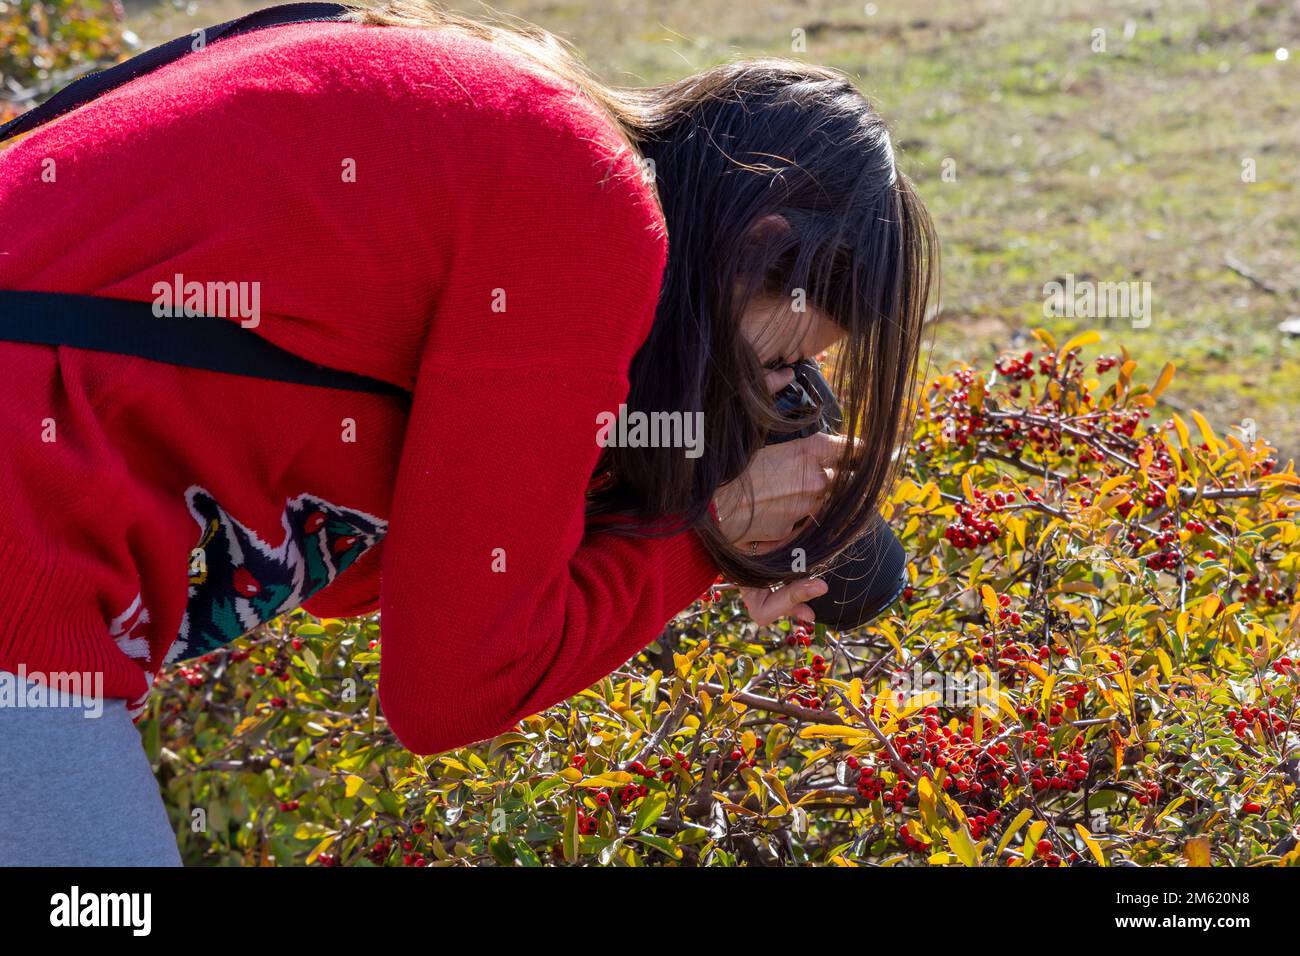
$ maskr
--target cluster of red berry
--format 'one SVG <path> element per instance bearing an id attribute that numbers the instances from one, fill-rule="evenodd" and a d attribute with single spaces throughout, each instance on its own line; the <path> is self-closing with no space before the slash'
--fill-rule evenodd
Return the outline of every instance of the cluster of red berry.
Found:
<path id="1" fill-rule="evenodd" d="M 416 852 L 416 840 L 408 835 L 402 842 L 403 855 L 402 859 L 403 865 L 417 867 L 426 867 L 432 860 Z M 411 833 L 416 837 L 422 836 L 426 831 L 426 824 L 421 820 L 417 820 L 411 826 Z"/>
<path id="2" fill-rule="evenodd" d="M 1036 725 L 1033 735 L 1024 735 L 1032 740 L 1034 757 L 1040 759 L 1046 757 L 1053 762 L 1044 769 L 1044 764 L 1035 764 L 1025 761 L 1021 769 L 1028 775 L 1030 785 L 1037 793 L 1049 790 L 1074 791 L 1087 777 L 1091 764 L 1082 753 L 1083 737 L 1078 735 L 1064 755 L 1053 753 L 1046 725 L 1041 722 Z M 1053 771 L 1049 777 L 1048 770 Z"/>
<path id="3" fill-rule="evenodd" d="M 1154 801 L 1158 801 L 1161 797 L 1163 793 L 1162 788 L 1156 783 L 1152 781 L 1148 781 L 1140 784 L 1140 789 L 1136 797 L 1136 802 L 1141 806 L 1148 806 Z"/>
<path id="4" fill-rule="evenodd" d="M 1183 563 L 1185 556 L 1180 545 L 1180 535 L 1171 517 L 1166 515 L 1161 518 L 1160 523 L 1161 530 L 1153 540 L 1158 550 L 1147 556 L 1145 563 L 1147 567 L 1157 571 L 1164 570 L 1175 570 Z M 1188 581 L 1194 577 L 1193 569 L 1188 569 Z"/>
<path id="5" fill-rule="evenodd" d="M 894 812 L 901 812 L 910 793 L 911 787 L 906 780 L 898 779 L 891 788 L 887 788 L 885 782 L 876 777 L 869 777 L 869 781 L 874 781 L 874 788 L 870 783 L 864 788 L 860 787 L 858 791 L 869 799 L 882 798 L 884 803 L 891 804 Z M 868 772 L 872 769 L 866 766 L 862 772 Z"/>
<path id="6" fill-rule="evenodd" d="M 825 677 L 829 670 L 830 663 L 820 654 L 813 654 L 807 665 L 792 668 L 790 676 L 799 689 L 788 697 L 801 706 L 818 710 L 823 704 L 823 698 L 814 691 L 817 683 Z M 787 645 L 809 648 L 812 641 L 812 634 L 800 624 L 786 640 Z"/>
<path id="7" fill-rule="evenodd" d="M 386 837 L 379 837 L 367 852 L 368 858 L 376 865 L 383 865 L 387 860 L 392 848 L 392 844 L 390 839 Z"/>
<path id="8" fill-rule="evenodd" d="M 1244 707 L 1239 711 L 1233 708 L 1226 713 L 1227 719 L 1232 722 L 1233 735 L 1243 740 L 1251 727 L 1257 723 L 1265 733 L 1280 734 L 1287 728 L 1287 720 L 1276 712 L 1278 697 L 1268 696 L 1266 707 Z"/>
<path id="9" fill-rule="evenodd" d="M 1281 604 L 1289 604 L 1294 602 L 1294 587 L 1280 588 L 1275 588 L 1271 586 L 1266 586 L 1261 589 L 1261 583 L 1258 576 L 1252 576 L 1243 587 L 1244 594 L 1252 599 L 1257 599 L 1262 596 L 1265 602 L 1271 606 L 1277 606 Z"/>
<path id="10" fill-rule="evenodd" d="M 752 768 L 756 765 L 758 753 L 756 748 L 754 753 L 747 756 L 743 748 L 739 746 L 734 746 L 729 755 L 729 759 L 740 766 L 748 767 Z"/>
<path id="11" fill-rule="evenodd" d="M 944 532 L 944 537 L 955 549 L 973 549 L 996 540 L 1001 536 L 1002 531 L 987 515 L 992 510 L 996 510 L 994 503 L 981 493 L 977 493 L 977 503 L 973 505 L 963 502 L 956 506 L 957 519 L 948 525 Z"/>
<path id="12" fill-rule="evenodd" d="M 1063 711 L 1076 709 L 1083 703 L 1087 687 L 1077 682 L 1067 689 L 1063 703 L 1052 708 L 1048 722 L 1041 721 L 1035 707 L 1022 708 L 1020 714 L 1030 725 L 1013 737 L 1003 734 L 977 743 L 972 721 L 960 722 L 956 728 L 941 721 L 939 708 L 932 705 L 922 710 L 922 728 L 913 727 L 908 719 L 899 721 L 899 729 L 891 741 L 900 760 L 915 767 L 919 776 L 936 780 L 943 790 L 954 793 L 964 809 L 972 838 L 979 839 L 991 832 L 1004 820 L 1000 806 L 1007 788 L 1027 783 L 1037 792 L 1077 790 L 1088 777 L 1091 765 L 1083 752 L 1084 736 L 1076 734 L 1066 751 L 1058 752 L 1053 748 L 1049 726 L 1060 725 Z M 863 800 L 881 799 L 896 812 L 903 810 L 913 787 L 900 776 L 892 784 L 888 778 L 894 774 L 851 755 L 845 764 L 856 773 L 855 787 Z M 898 827 L 898 838 L 908 850 L 927 853 L 931 846 L 905 823 Z M 1059 866 L 1061 859 L 1049 841 L 1037 847 L 1038 855 L 1047 866 Z M 1029 753 L 1019 761 L 1012 755 L 1010 742 L 1018 737 Z M 1078 859 L 1072 851 L 1068 858 Z"/>
<path id="13" fill-rule="evenodd" d="M 645 797 L 649 794 L 648 786 L 644 783 L 636 783 L 626 785 L 618 789 L 617 794 L 620 804 L 626 808 L 637 800 Z"/>
<path id="14" fill-rule="evenodd" d="M 177 666 L 177 673 L 187 684 L 190 688 L 196 688 L 206 683 L 208 676 L 205 668 L 200 665 L 192 664 L 182 664 Z"/>
<path id="15" fill-rule="evenodd" d="M 812 635 L 808 629 L 802 625 L 798 625 L 793 630 L 786 638 L 784 642 L 786 646 L 795 647 L 809 647 L 812 642 Z"/>
<path id="16" fill-rule="evenodd" d="M 627 771 L 648 779 L 660 779 L 666 782 L 676 779 L 676 773 L 674 768 L 679 766 L 688 773 L 691 771 L 691 763 L 687 755 L 680 751 L 676 751 L 672 757 L 665 755 L 659 758 L 660 773 L 657 773 L 640 760 L 633 761 L 627 766 Z"/>
<path id="17" fill-rule="evenodd" d="M 1033 365 L 1034 352 L 1026 351 L 1020 357 L 1009 353 L 999 356 L 994 365 L 996 371 L 1004 377 L 1012 381 L 1024 381 L 1034 378 L 1035 372 Z"/>

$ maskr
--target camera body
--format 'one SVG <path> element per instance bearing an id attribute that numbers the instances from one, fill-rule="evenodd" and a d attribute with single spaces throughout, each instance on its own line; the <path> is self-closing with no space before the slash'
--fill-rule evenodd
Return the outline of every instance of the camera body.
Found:
<path id="1" fill-rule="evenodd" d="M 896 599 L 906 584 L 906 554 L 900 542 L 881 517 L 854 542 L 823 577 L 829 586 L 826 594 L 809 601 L 818 622 L 836 630 L 849 630 L 863 625 L 878 615 Z M 814 361 L 803 360 L 793 365 L 795 379 L 774 396 L 777 412 L 790 418 L 814 408 L 819 412 L 816 422 L 794 430 L 770 435 L 766 444 L 776 444 L 810 436 L 819 432 L 838 433 L 843 427 L 842 410 L 832 390 Z"/>

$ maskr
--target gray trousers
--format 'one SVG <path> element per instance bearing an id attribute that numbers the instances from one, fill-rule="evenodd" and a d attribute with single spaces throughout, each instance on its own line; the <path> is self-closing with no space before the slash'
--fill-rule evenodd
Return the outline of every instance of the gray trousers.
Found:
<path id="1" fill-rule="evenodd" d="M 21 707 L 0 703 L 0 866 L 180 866 L 177 843 L 141 740 L 121 699 L 104 699 L 98 717 L 83 701 L 64 699 L 59 706 Z"/>

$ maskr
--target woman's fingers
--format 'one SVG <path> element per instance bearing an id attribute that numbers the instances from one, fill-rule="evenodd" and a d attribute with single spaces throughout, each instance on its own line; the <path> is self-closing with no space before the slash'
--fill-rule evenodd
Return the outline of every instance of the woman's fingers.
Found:
<path id="1" fill-rule="evenodd" d="M 724 536 L 734 544 L 740 541 L 779 542 L 788 539 L 797 523 L 820 511 L 823 499 L 836 473 L 817 460 L 831 446 L 824 443 L 807 444 L 811 439 L 801 440 L 767 446 L 759 451 L 743 477 L 720 488 L 714 500 Z"/>
<path id="2" fill-rule="evenodd" d="M 742 478 L 721 487 L 715 496 L 714 503 L 724 537 L 733 544 L 757 542 L 769 549 L 793 536 L 796 525 L 821 511 L 848 440 L 843 436 L 820 433 L 806 438 L 766 446 L 759 450 Z M 794 373 L 787 368 L 766 372 L 769 387 L 781 388 Z"/>
<path id="3" fill-rule="evenodd" d="M 793 382 L 795 375 L 793 367 L 787 366 L 773 370 L 769 370 L 765 374 L 766 385 L 771 393 L 775 394 Z"/>
<path id="4" fill-rule="evenodd" d="M 819 578 L 806 578 L 786 584 L 774 590 L 763 588 L 741 588 L 742 598 L 753 622 L 761 626 L 767 626 L 784 617 L 792 617 L 806 624 L 813 624 L 816 616 L 807 602 L 827 592 L 828 584 Z"/>
<path id="5" fill-rule="evenodd" d="M 837 464 L 842 459 L 848 440 L 846 436 L 819 432 L 813 435 L 798 440 L 805 455 L 819 466 L 829 468 Z"/>

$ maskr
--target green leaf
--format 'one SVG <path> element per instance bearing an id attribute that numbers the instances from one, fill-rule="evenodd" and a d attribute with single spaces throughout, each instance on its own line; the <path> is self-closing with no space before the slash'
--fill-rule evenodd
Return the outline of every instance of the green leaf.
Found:
<path id="1" fill-rule="evenodd" d="M 644 798 L 632 824 L 632 832 L 635 833 L 646 829 L 653 825 L 660 817 L 666 808 L 668 801 L 667 792 L 659 791 L 651 793 Z"/>

